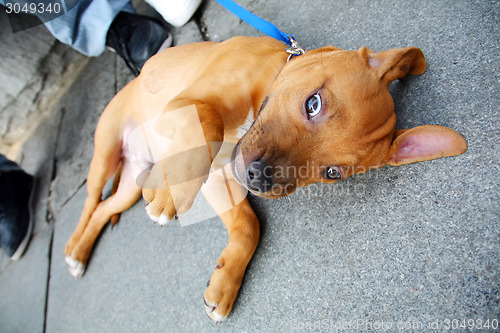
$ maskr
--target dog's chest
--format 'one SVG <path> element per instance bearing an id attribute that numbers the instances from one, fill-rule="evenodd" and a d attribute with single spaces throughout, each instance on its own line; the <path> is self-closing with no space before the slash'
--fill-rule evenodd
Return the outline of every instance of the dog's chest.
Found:
<path id="1" fill-rule="evenodd" d="M 215 168 L 221 168 L 231 163 L 231 159 L 233 151 L 236 146 L 238 142 L 248 131 L 252 125 L 255 119 L 254 112 L 253 108 L 250 108 L 247 115 L 246 119 L 241 123 L 237 126 L 231 129 L 225 131 L 224 138 L 224 143 L 218 153 L 213 163 Z"/>
<path id="2" fill-rule="evenodd" d="M 151 168 L 153 164 L 161 160 L 167 156 L 172 143 L 171 139 L 160 133 L 156 130 L 156 126 L 159 116 L 151 119 L 139 125 L 135 121 L 131 121 L 125 125 L 123 132 L 122 147 L 122 155 L 131 165 L 134 177 L 138 177 L 143 172 Z M 245 134 L 254 122 L 254 110 L 250 108 L 246 118 L 237 126 L 227 129 L 224 136 L 224 143 L 213 162 L 215 168 L 219 168 L 229 164 L 231 160 L 232 151 L 237 143 Z"/>

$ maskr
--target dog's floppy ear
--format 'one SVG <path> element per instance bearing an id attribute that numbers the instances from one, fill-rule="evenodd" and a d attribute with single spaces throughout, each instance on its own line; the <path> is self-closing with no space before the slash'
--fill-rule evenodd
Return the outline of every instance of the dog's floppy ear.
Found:
<path id="1" fill-rule="evenodd" d="M 370 54 L 371 52 L 367 51 L 368 62 L 371 68 L 375 71 L 377 76 L 388 85 L 396 79 L 400 79 L 404 77 L 408 74 L 417 75 L 423 74 L 426 69 L 426 61 L 422 51 L 416 47 L 407 47 L 405 48 L 393 49 L 386 51 L 379 52 L 374 54 Z"/>
<path id="2" fill-rule="evenodd" d="M 411 129 L 399 130 L 395 132 L 394 138 L 386 158 L 386 163 L 395 166 L 434 159 L 442 157 L 459 155 L 463 153 L 467 150 L 467 143 L 461 135 L 450 129 L 445 127 L 433 125 L 426 125 L 416 127 Z"/>

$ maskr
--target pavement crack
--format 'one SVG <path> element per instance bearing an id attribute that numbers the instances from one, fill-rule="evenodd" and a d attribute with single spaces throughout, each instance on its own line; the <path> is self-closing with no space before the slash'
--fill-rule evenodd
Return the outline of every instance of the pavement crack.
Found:
<path id="1" fill-rule="evenodd" d="M 79 185 L 78 185 L 77 189 L 62 203 L 60 209 L 58 210 L 62 210 L 67 203 L 73 198 L 86 183 L 87 180 L 86 179 Z"/>
<path id="2" fill-rule="evenodd" d="M 46 283 L 46 291 L 44 309 L 44 313 L 43 332 L 45 333 L 47 330 L 47 323 L 48 307 L 49 297 L 50 285 L 51 271 L 52 257 L 54 234 L 54 230 L 53 228 L 49 243 L 48 251 L 47 256 L 48 254 L 48 267 Z"/>
<path id="3" fill-rule="evenodd" d="M 11 116 L 7 117 L 5 127 L 4 125 L 5 130 L 0 133 L 0 140 L 7 144 L 11 144 L 18 140 L 20 136 L 19 132 L 23 133 L 29 129 L 30 125 L 25 123 L 19 124 L 16 117 L 24 117 L 29 118 L 31 122 L 35 121 L 33 119 L 36 114 L 35 107 L 29 107 L 26 115 L 26 113 L 21 116 Z M 34 89 L 38 90 L 35 95 L 38 96 L 39 94 L 39 87 L 43 86 L 42 82 L 36 79 L 35 79 L 24 86 L 0 111 L 1 114 L 6 114 L 8 115 L 12 113 L 11 109 L 15 110 L 18 106 L 19 100 L 23 100 L 24 96 L 29 96 L 31 91 Z M 32 105 L 36 105 L 35 99 L 32 100 Z M 21 132 L 20 128 L 25 129 Z"/>
<path id="4" fill-rule="evenodd" d="M 121 60 L 117 57 L 119 56 L 115 56 L 115 62 L 114 60 L 115 65 L 115 69 L 114 86 L 114 95 L 116 95 L 119 91 L 118 85 L 119 75 L 119 60 Z"/>
<path id="5" fill-rule="evenodd" d="M 0 111 L 0 112 L 4 112 L 10 107 L 16 103 L 27 91 L 31 90 L 33 86 L 40 82 L 35 79 L 33 79 L 24 85 L 24 87 L 14 96 L 12 98 Z"/>
<path id="6" fill-rule="evenodd" d="M 32 103 L 35 105 L 37 105 L 42 98 L 43 97 L 41 97 L 46 90 L 47 88 L 47 83 L 49 74 L 48 73 L 44 73 L 46 74 L 43 74 L 41 80 L 40 87 L 32 99 Z"/>
<path id="7" fill-rule="evenodd" d="M 210 35 L 208 31 L 208 28 L 203 17 L 203 15 L 207 7 L 207 3 L 203 2 L 200 6 L 200 7 L 195 14 L 193 19 L 197 26 L 201 35 L 203 40 L 206 41 L 211 41 Z"/>
<path id="8" fill-rule="evenodd" d="M 55 222 L 55 215 L 51 204 L 52 200 L 52 194 L 54 181 L 57 176 L 57 166 L 58 162 L 57 153 L 59 145 L 60 136 L 63 124 L 63 121 L 66 114 L 66 109 L 62 106 L 60 110 L 60 115 L 58 123 L 56 136 L 54 142 L 55 142 L 52 153 L 53 159 L 52 161 L 51 172 L 49 191 L 48 195 L 46 219 L 47 223 Z"/>

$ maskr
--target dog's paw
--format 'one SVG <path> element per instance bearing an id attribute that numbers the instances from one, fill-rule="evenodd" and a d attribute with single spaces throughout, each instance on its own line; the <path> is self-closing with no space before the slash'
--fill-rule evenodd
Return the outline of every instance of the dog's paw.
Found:
<path id="1" fill-rule="evenodd" d="M 151 220 L 156 224 L 157 223 L 161 226 L 165 225 L 173 219 L 168 217 L 170 216 L 163 213 L 162 212 L 159 216 L 155 214 L 156 209 L 148 204 L 146 206 L 146 212 Z M 176 215 L 174 215 L 174 218 L 176 218 Z"/>
<path id="2" fill-rule="evenodd" d="M 164 225 L 176 217 L 177 211 L 175 206 L 169 189 L 149 189 L 143 188 L 143 197 L 146 201 L 145 207 L 147 213 L 149 217 L 152 221 L 161 225 Z"/>
<path id="3" fill-rule="evenodd" d="M 70 256 L 66 256 L 65 261 L 68 265 L 70 274 L 74 276 L 74 277 L 78 279 L 81 278 L 85 271 L 86 267 L 86 265 L 77 260 L 74 259 Z"/>
<path id="4" fill-rule="evenodd" d="M 203 180 L 193 180 L 176 186 L 172 188 L 160 189 L 143 189 L 143 197 L 146 202 L 146 212 L 152 221 L 161 225 L 165 225 L 170 221 L 187 212 L 191 207 L 203 184 Z"/>
<path id="5" fill-rule="evenodd" d="M 211 278 L 207 284 L 207 288 L 204 294 L 204 302 L 207 315 L 217 324 L 218 324 L 225 320 L 231 311 L 241 285 L 242 277 L 237 270 L 232 269 L 228 266 L 224 266 L 218 263 L 214 272 Z"/>
<path id="6" fill-rule="evenodd" d="M 159 161 L 154 164 L 142 185 L 143 191 L 143 196 L 146 202 L 146 209 L 149 216 L 153 221 L 164 224 L 171 220 L 178 215 L 186 213 L 191 207 L 201 188 L 208 178 L 210 172 L 211 160 L 206 153 L 206 149 L 192 149 L 181 152 Z"/>
<path id="7" fill-rule="evenodd" d="M 209 318 L 217 325 L 219 324 L 227 318 L 227 315 L 223 315 L 219 313 L 219 310 L 217 310 L 217 306 L 219 305 L 213 302 L 207 303 L 206 299 L 205 301 L 204 299 L 205 305 L 205 310 Z"/>

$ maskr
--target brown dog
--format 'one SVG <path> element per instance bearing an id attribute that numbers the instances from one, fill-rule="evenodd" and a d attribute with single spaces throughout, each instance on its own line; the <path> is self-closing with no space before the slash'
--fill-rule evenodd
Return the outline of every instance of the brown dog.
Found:
<path id="1" fill-rule="evenodd" d="M 310 51 L 287 62 L 288 55 L 281 43 L 270 38 L 253 38 L 237 37 L 222 43 L 207 42 L 171 48 L 157 55 L 147 62 L 140 76 L 128 84 L 109 104 L 102 115 L 95 134 L 95 150 L 87 180 L 88 196 L 78 225 L 66 246 L 66 260 L 73 276 L 82 276 L 97 235 L 108 221 L 117 222 L 117 215 L 132 206 L 142 194 L 148 203 L 147 212 L 153 220 L 163 224 L 188 210 L 200 189 L 220 216 L 229 233 L 229 243 L 219 258 L 204 297 L 207 312 L 214 321 L 220 322 L 230 313 L 242 281 L 246 267 L 256 248 L 259 238 L 259 223 L 246 198 L 245 187 L 263 197 L 276 198 L 292 193 L 296 187 L 318 182 L 334 182 L 362 172 L 389 164 L 394 166 L 464 153 L 467 148 L 466 142 L 460 135 L 448 128 L 437 126 L 422 126 L 407 130 L 395 130 L 396 117 L 388 86 L 393 80 L 402 78 L 408 74 L 423 74 L 427 65 L 420 49 L 412 47 L 375 53 L 363 47 L 356 51 L 344 51 L 332 46 Z M 119 181 L 113 195 L 101 202 L 102 191 L 106 181 L 116 173 Z M 249 119 L 256 119 L 245 135 L 241 128 Z M 234 178 L 230 169 L 231 154 L 233 160 Z"/>

